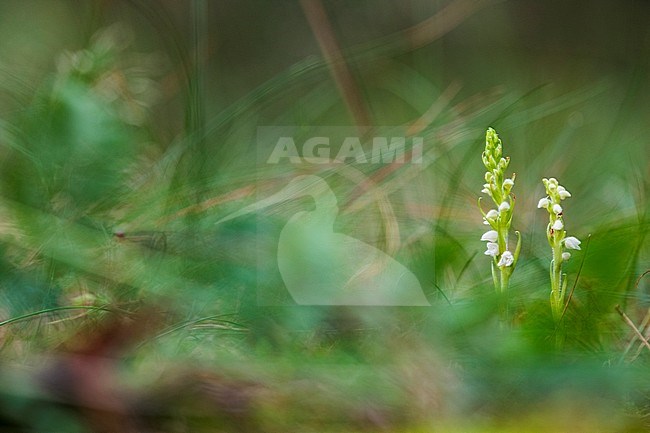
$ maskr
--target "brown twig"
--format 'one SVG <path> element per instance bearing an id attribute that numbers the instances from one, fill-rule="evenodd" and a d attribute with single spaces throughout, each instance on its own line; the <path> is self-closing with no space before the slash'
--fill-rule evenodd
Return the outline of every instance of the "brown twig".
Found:
<path id="1" fill-rule="evenodd" d="M 619 313 L 626 323 L 634 332 L 641 342 L 650 350 L 650 344 L 628 316 L 621 309 L 620 305 L 616 305 L 615 310 Z"/>
<path id="2" fill-rule="evenodd" d="M 647 334 L 648 325 L 650 324 L 650 310 L 649 308 L 642 321 L 640 328 L 641 332 L 645 335 Z M 635 287 L 638 291 L 638 287 L 642 278 L 646 275 L 650 273 L 650 270 L 647 270 L 639 276 L 635 284 Z M 628 344 L 624 353 L 625 356 L 631 349 L 635 342 L 636 338 L 634 336 Z M 631 361 L 634 361 L 640 354 L 644 344 L 640 343 Z"/>
<path id="3" fill-rule="evenodd" d="M 363 129 L 371 124 L 369 115 L 358 88 L 350 71 L 335 37 L 325 10 L 320 0 L 301 0 L 301 4 L 310 26 L 317 40 L 318 44 L 343 99 L 358 128 Z"/>
<path id="4" fill-rule="evenodd" d="M 650 269 L 642 273 L 638 278 L 635 284 L 635 288 L 639 289 L 638 288 L 638 287 L 642 278 L 646 275 L 650 274 Z"/>
<path id="5" fill-rule="evenodd" d="M 648 324 L 650 324 L 650 308 L 644 318 L 639 328 L 643 335 L 647 338 L 648 330 Z M 631 362 L 635 361 L 640 355 L 644 347 L 643 343 L 639 343 L 639 344 L 635 353 L 632 357 L 630 361 Z M 635 336 L 633 336 L 630 341 L 623 355 L 625 356 L 629 351 L 636 341 L 637 340 Z"/>
<path id="6" fill-rule="evenodd" d="M 243 187 L 230 191 L 218 196 L 209 198 L 203 201 L 184 208 L 169 216 L 165 216 L 158 221 L 156 225 L 161 225 L 193 213 L 197 213 L 206 211 L 211 208 L 224 203 L 241 199 L 249 196 L 253 194 L 255 190 L 254 185 L 248 185 Z"/>
<path id="7" fill-rule="evenodd" d="M 455 28 L 467 18 L 479 10 L 489 5 L 497 3 L 497 1 L 489 0 L 458 0 L 450 3 L 434 15 L 418 24 L 410 28 L 403 31 L 402 35 L 407 39 L 411 49 L 415 50 L 428 44 Z"/>

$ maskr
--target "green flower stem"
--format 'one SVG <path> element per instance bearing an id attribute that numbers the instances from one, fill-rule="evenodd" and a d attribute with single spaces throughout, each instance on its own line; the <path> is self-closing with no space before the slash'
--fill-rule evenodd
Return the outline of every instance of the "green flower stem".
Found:
<path id="1" fill-rule="evenodd" d="M 494 259 L 491 264 L 491 271 L 493 279 L 493 283 L 496 291 L 500 286 L 500 281 L 499 277 L 497 273 L 497 267 L 496 262 Z"/>
<path id="2" fill-rule="evenodd" d="M 559 320 L 563 311 L 564 303 L 562 285 L 562 245 L 558 242 L 556 242 L 552 249 L 553 258 L 551 262 L 551 303 L 553 316 L 555 320 Z"/>
<path id="3" fill-rule="evenodd" d="M 552 251 L 552 258 L 549 269 L 551 285 L 550 302 L 553 316 L 555 321 L 558 322 L 562 319 L 565 307 L 565 301 L 567 282 L 566 274 L 562 274 L 562 266 L 563 262 L 570 259 L 571 255 L 566 249 L 571 249 L 580 250 L 580 241 L 576 238 L 572 236 L 566 237 L 563 208 L 560 203 L 565 199 L 572 196 L 555 178 L 542 179 L 546 192 L 547 196 L 539 200 L 538 208 L 543 208 L 547 210 L 549 215 L 549 222 L 547 228 L 547 239 Z"/>
<path id="4" fill-rule="evenodd" d="M 502 267 L 501 270 L 501 285 L 500 289 L 502 293 L 506 293 L 509 286 L 509 280 L 511 273 L 511 269 L 508 267 Z"/>

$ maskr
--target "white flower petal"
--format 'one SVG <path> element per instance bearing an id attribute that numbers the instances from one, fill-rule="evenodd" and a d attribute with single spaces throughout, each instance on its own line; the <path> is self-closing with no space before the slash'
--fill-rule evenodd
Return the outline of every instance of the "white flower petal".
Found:
<path id="1" fill-rule="evenodd" d="M 499 205 L 499 209 L 498 207 L 499 212 L 503 212 L 509 210 L 510 208 L 510 207 L 509 203 L 504 201 Z"/>
<path id="2" fill-rule="evenodd" d="M 561 206 L 560 205 L 556 203 L 552 207 L 553 212 L 557 215 L 561 214 L 563 210 Z"/>
<path id="3" fill-rule="evenodd" d="M 492 209 L 487 212 L 486 217 L 488 219 L 496 219 L 498 216 L 498 211 L 496 210 Z"/>
<path id="4" fill-rule="evenodd" d="M 493 243 L 497 241 L 498 237 L 498 232 L 494 230 L 490 230 L 482 235 L 481 240 L 482 241 L 487 241 Z"/>
<path id="5" fill-rule="evenodd" d="M 562 255 L 562 260 L 564 261 L 568 261 L 570 259 L 571 255 L 569 252 L 563 252 Z"/>
<path id="6" fill-rule="evenodd" d="M 556 231 L 564 229 L 563 228 L 563 224 L 561 220 L 559 219 L 557 219 L 554 223 L 551 228 Z"/>
<path id="7" fill-rule="evenodd" d="M 504 180 L 503 183 L 504 186 L 508 186 L 512 187 L 514 185 L 514 181 L 512 179 L 508 178 Z"/>
<path id="8" fill-rule="evenodd" d="M 505 251 L 501 256 L 500 260 L 497 264 L 497 266 L 510 266 L 512 265 L 514 261 L 514 257 L 510 251 Z"/>
<path id="9" fill-rule="evenodd" d="M 550 202 L 549 198 L 547 197 L 543 197 L 545 198 L 540 199 L 537 206 L 539 208 L 546 208 L 549 206 Z"/>
<path id="10" fill-rule="evenodd" d="M 498 243 L 488 242 L 487 245 L 487 249 L 484 253 L 484 254 L 490 256 L 495 257 L 499 254 L 498 247 Z"/>
<path id="11" fill-rule="evenodd" d="M 564 239 L 564 243 L 567 248 L 572 249 L 581 250 L 580 246 L 581 242 L 580 240 L 572 236 L 571 236 Z"/>
<path id="12" fill-rule="evenodd" d="M 571 194 L 566 190 L 558 190 L 558 193 L 561 200 L 562 198 L 562 200 L 566 198 L 571 197 Z"/>

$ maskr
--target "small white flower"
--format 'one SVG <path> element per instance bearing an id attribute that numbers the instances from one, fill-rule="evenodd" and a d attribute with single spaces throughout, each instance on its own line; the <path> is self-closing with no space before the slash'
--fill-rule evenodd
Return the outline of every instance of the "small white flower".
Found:
<path id="1" fill-rule="evenodd" d="M 498 243 L 488 242 L 487 245 L 487 249 L 484 253 L 484 254 L 490 256 L 495 257 L 499 254 L 498 247 Z"/>
<path id="2" fill-rule="evenodd" d="M 486 219 L 493 220 L 497 218 L 498 216 L 498 211 L 493 209 L 492 209 L 488 211 L 486 215 Z"/>
<path id="3" fill-rule="evenodd" d="M 510 178 L 508 178 L 503 181 L 503 185 L 504 187 L 507 186 L 512 187 L 514 185 L 514 181 Z"/>
<path id="4" fill-rule="evenodd" d="M 537 206 L 539 208 L 546 208 L 550 205 L 550 201 L 548 197 L 543 197 L 545 198 L 540 199 Z"/>
<path id="5" fill-rule="evenodd" d="M 576 238 L 572 236 L 571 236 L 564 239 L 564 243 L 567 248 L 572 249 L 580 250 L 581 248 L 580 247 L 581 241 Z"/>
<path id="6" fill-rule="evenodd" d="M 552 208 L 553 212 L 557 215 L 561 214 L 563 211 L 562 207 L 558 204 L 557 203 L 552 206 Z"/>
<path id="7" fill-rule="evenodd" d="M 498 232 L 494 230 L 490 230 L 482 235 L 481 240 L 482 241 L 487 241 L 493 243 L 497 241 L 498 237 Z"/>
<path id="8" fill-rule="evenodd" d="M 503 212 L 509 210 L 510 208 L 510 207 L 509 203 L 504 201 L 504 202 L 501 203 L 498 208 L 499 212 Z"/>
<path id="9" fill-rule="evenodd" d="M 559 195 L 562 200 L 571 196 L 570 192 L 566 190 L 563 186 L 559 185 L 557 190 Z"/>
<path id="10" fill-rule="evenodd" d="M 571 255 L 569 252 L 563 252 L 562 255 L 562 260 L 564 261 L 568 261 L 570 259 Z"/>
<path id="11" fill-rule="evenodd" d="M 562 230 L 563 228 L 563 224 L 561 220 L 559 219 L 557 219 L 554 223 L 551 228 L 556 231 Z"/>
<path id="12" fill-rule="evenodd" d="M 505 251 L 501 256 L 500 260 L 496 265 L 500 267 L 505 266 L 510 266 L 512 265 L 514 261 L 514 257 L 510 251 Z"/>

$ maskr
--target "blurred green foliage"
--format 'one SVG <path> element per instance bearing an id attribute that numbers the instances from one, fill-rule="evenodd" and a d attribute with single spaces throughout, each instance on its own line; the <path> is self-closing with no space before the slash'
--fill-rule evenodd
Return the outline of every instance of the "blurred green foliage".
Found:
<path id="1" fill-rule="evenodd" d="M 648 349 L 630 341 L 635 333 L 613 308 L 618 304 L 638 327 L 649 309 L 649 246 L 648 155 L 650 84 L 645 78 L 650 67 L 647 2 L 425 1 L 322 1 L 325 13 L 351 74 L 355 92 L 342 91 L 314 37 L 323 29 L 308 23 L 300 2 L 116 1 L 11 1 L 0 3 L 0 239 L 0 427 L 12 431 L 88 431 L 111 430 L 61 383 L 74 383 L 91 393 L 104 389 L 86 377 L 107 377 L 125 392 L 124 404 L 152 431 L 450 431 L 645 431 L 650 403 L 647 377 Z M 283 286 L 275 262 L 277 235 L 291 215 L 314 206 L 308 199 L 292 200 L 221 225 L 220 219 L 280 190 L 293 175 L 322 174 L 336 193 L 340 210 L 334 228 L 393 255 L 418 277 L 431 308 L 296 307 Z M 305 138 L 327 125 L 356 125 L 348 106 L 355 93 L 373 126 L 413 127 L 425 141 L 425 163 L 392 167 L 260 165 L 258 126 L 294 126 Z M 475 204 L 484 180 L 480 156 L 487 126 L 498 129 L 518 178 L 514 228 L 522 233 L 523 245 L 517 270 L 510 281 L 508 323 L 499 320 L 499 303 L 479 239 L 484 227 Z M 573 294 L 560 326 L 556 326 L 550 312 L 545 214 L 534 206 L 542 196 L 541 177 L 556 176 L 571 192 L 569 231 L 584 242 L 565 267 Z M 78 355 L 95 351 L 110 361 L 99 366 Z M 118 332 L 124 319 L 128 338 Z"/>

